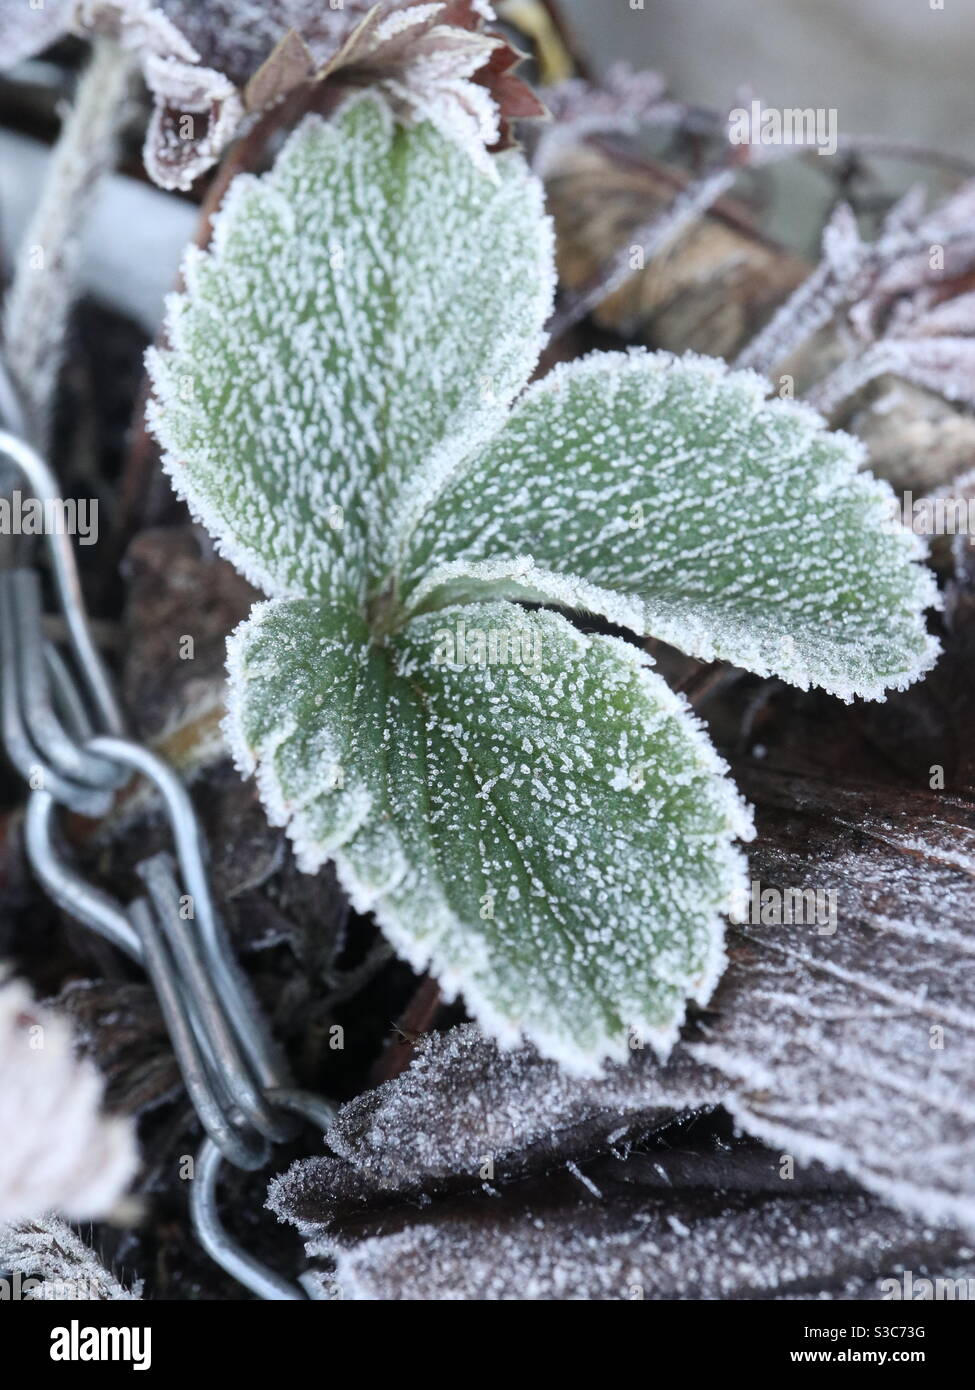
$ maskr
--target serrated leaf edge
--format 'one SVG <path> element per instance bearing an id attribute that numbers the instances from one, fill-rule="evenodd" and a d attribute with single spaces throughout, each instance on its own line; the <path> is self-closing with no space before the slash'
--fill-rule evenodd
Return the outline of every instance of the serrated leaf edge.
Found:
<path id="1" fill-rule="evenodd" d="M 456 561 L 441 565 L 419 580 L 408 605 L 411 613 L 438 607 L 437 590 L 444 590 L 443 602 L 455 602 L 466 578 L 485 586 L 514 586 L 508 597 L 557 605 L 580 612 L 597 613 L 618 626 L 666 642 L 702 661 L 729 660 L 763 677 L 777 674 L 800 689 L 820 688 L 848 703 L 854 699 L 883 700 L 889 690 L 904 690 L 925 675 L 937 661 L 942 646 L 933 634 L 923 633 L 917 662 L 885 677 L 860 682 L 824 681 L 812 676 L 804 663 L 771 665 L 757 651 L 746 661 L 739 655 L 728 657 L 706 623 L 690 629 L 686 621 L 676 623 L 640 597 L 593 583 L 572 573 L 550 571 L 538 565 L 529 553 L 508 558 L 472 562 Z M 563 389 L 566 382 L 607 371 L 644 373 L 648 365 L 661 372 L 679 371 L 691 365 L 713 381 L 733 378 L 743 387 L 743 396 L 755 416 L 783 414 L 793 421 L 798 418 L 814 435 L 825 434 L 838 445 L 832 464 L 819 483 L 823 496 L 854 480 L 858 483 L 866 517 L 874 511 L 878 524 L 896 512 L 896 496 L 890 484 L 863 469 L 870 459 L 862 441 L 843 431 L 830 430 L 824 418 L 806 403 L 771 397 L 769 381 L 752 370 L 735 370 L 722 360 L 693 353 L 679 355 L 636 347 L 623 352 L 594 352 L 573 361 L 560 363 L 519 397 L 507 419 L 512 422 L 527 407 Z M 891 541 L 902 550 L 914 583 L 904 598 L 913 606 L 921 630 L 925 610 L 940 610 L 944 604 L 933 575 L 924 563 L 929 549 L 923 539 L 899 524 L 890 528 Z"/>
<path id="2" fill-rule="evenodd" d="M 161 341 L 147 350 L 145 364 L 151 388 L 145 408 L 146 425 L 161 445 L 161 464 L 178 497 L 186 504 L 193 519 L 207 530 L 218 553 L 229 561 L 247 581 L 270 597 L 323 597 L 280 582 L 260 560 L 237 545 L 212 505 L 196 495 L 181 457 L 161 444 L 164 430 L 162 419 L 176 390 L 170 390 L 169 358 L 185 351 L 180 319 L 197 292 L 201 267 L 221 261 L 242 205 L 257 192 L 273 197 L 285 163 L 304 141 L 323 136 L 335 143 L 342 141 L 342 120 L 358 105 L 371 105 L 379 114 L 389 142 L 398 126 L 388 101 L 378 90 L 366 90 L 348 95 L 331 120 L 310 112 L 289 135 L 271 168 L 261 175 L 243 173 L 234 178 L 212 220 L 208 247 L 188 246 L 179 269 L 182 288 L 167 295 Z M 416 521 L 466 459 L 498 433 L 508 417 L 519 386 L 505 399 L 485 406 L 469 420 L 463 433 L 446 436 L 424 460 L 422 470 L 407 484 L 391 522 L 391 552 L 398 558 Z M 533 265 L 537 317 L 543 328 L 522 342 L 522 382 L 528 382 L 547 340 L 544 324 L 553 305 L 557 283 L 554 222 L 544 211 L 544 188 L 519 150 L 511 149 L 490 157 L 497 168 L 509 169 L 513 186 L 536 207 L 539 236 L 538 254 Z"/>
<path id="3" fill-rule="evenodd" d="M 599 1048 L 589 1050 L 573 1044 L 567 1030 L 559 1033 L 504 1014 L 491 1002 L 470 974 L 437 960 L 437 953 L 405 925 L 390 898 L 409 872 L 404 854 L 390 858 L 386 873 L 367 883 L 343 848 L 371 818 L 375 809 L 372 795 L 363 787 L 348 827 L 325 840 L 308 836 L 301 805 L 288 799 L 273 767 L 272 752 L 294 726 L 283 726 L 279 736 L 253 749 L 242 735 L 242 709 L 246 679 L 245 644 L 278 600 L 258 604 L 228 639 L 228 697 L 224 728 L 236 766 L 244 776 L 257 775 L 259 790 L 271 823 L 284 828 L 303 871 L 315 872 L 332 859 L 343 888 L 357 913 L 372 914 L 396 951 L 417 973 L 432 972 L 448 1002 L 462 994 L 469 1009 L 504 1048 L 514 1048 L 523 1037 L 532 1041 L 540 1051 L 577 1076 L 601 1076 L 604 1062 L 625 1061 L 630 1054 L 629 1039 L 604 1037 Z M 708 1002 L 725 968 L 724 929 L 726 914 L 742 911 L 746 890 L 747 860 L 734 841 L 750 841 L 755 835 L 752 813 L 731 779 L 729 768 L 710 740 L 705 727 L 686 700 L 652 672 L 649 658 L 629 643 L 617 637 L 585 634 L 565 623 L 580 650 L 585 651 L 598 644 L 608 646 L 631 668 L 658 713 L 682 716 L 682 727 L 702 771 L 709 773 L 722 788 L 726 827 L 712 848 L 727 886 L 726 898 L 707 924 L 709 961 L 697 979 L 688 983 L 684 1006 L 666 1028 L 636 1017 L 628 1022 L 663 1061 L 670 1053 L 686 1017 L 686 999 L 702 1006 Z M 465 925 L 440 895 L 429 911 L 446 914 L 455 926 Z M 477 940 L 476 926 L 468 925 L 473 941 Z"/>

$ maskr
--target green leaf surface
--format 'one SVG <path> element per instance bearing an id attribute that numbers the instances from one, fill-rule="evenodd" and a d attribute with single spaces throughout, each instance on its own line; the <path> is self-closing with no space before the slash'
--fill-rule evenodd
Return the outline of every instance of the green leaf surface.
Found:
<path id="1" fill-rule="evenodd" d="M 279 601 L 260 607 L 234 637 L 230 654 L 234 695 L 227 728 L 243 769 L 259 768 L 262 795 L 276 821 L 286 824 L 306 869 L 334 856 L 344 885 L 360 910 L 373 910 L 395 947 L 418 969 L 430 968 L 448 991 L 462 990 L 469 1005 L 496 1034 L 513 1042 L 522 1031 L 570 1068 L 592 1071 L 601 1057 L 625 1057 L 633 1040 L 667 1051 L 676 1036 L 688 996 L 706 1002 L 722 967 L 722 917 L 743 890 L 743 863 L 732 841 L 751 832 L 747 814 L 695 718 L 634 648 L 614 638 L 585 636 L 554 612 L 530 613 L 506 603 L 473 604 L 419 617 L 383 645 L 369 645 L 363 624 L 346 610 L 309 601 Z"/>
<path id="2" fill-rule="evenodd" d="M 419 969 L 429 969 L 503 1040 L 524 1035 L 577 1071 L 626 1054 L 631 1031 L 664 1052 L 676 1035 L 688 997 L 705 1002 L 721 969 L 721 917 L 743 890 L 743 864 L 732 842 L 751 826 L 703 732 L 634 646 L 582 633 L 554 612 L 527 612 L 524 600 L 594 614 L 707 659 L 718 658 L 851 698 L 905 685 L 932 664 L 936 648 L 922 621 L 936 594 L 914 538 L 889 525 L 890 492 L 861 471 L 862 449 L 797 404 L 766 401 L 767 383 L 708 359 L 610 353 L 560 367 L 510 407 L 535 367 L 554 286 L 551 233 L 538 184 L 517 152 L 497 157 L 494 180 L 428 125 L 401 129 L 374 95 L 360 95 L 328 122 L 309 116 L 285 144 L 270 174 L 236 179 L 216 220 L 211 249 L 190 254 L 152 369 L 157 396 L 150 415 L 176 486 L 234 563 L 271 597 L 231 640 L 229 730 L 241 768 L 255 774 L 270 817 L 287 828 L 308 871 L 332 856 L 359 909 L 373 909 L 390 940 Z"/>
<path id="3" fill-rule="evenodd" d="M 236 178 L 216 219 L 211 249 L 191 252 L 184 267 L 185 293 L 171 299 L 166 331 L 169 347 L 149 357 L 157 399 L 149 414 L 175 485 L 239 570 L 267 592 L 363 601 L 388 574 L 406 518 L 419 512 L 439 479 L 498 425 L 537 361 L 553 289 L 551 232 L 538 185 L 515 152 L 497 159 L 497 185 L 430 127 L 397 128 L 382 102 L 366 96 L 351 101 L 332 122 L 309 116 L 285 145 L 269 176 Z"/>
<path id="4" fill-rule="evenodd" d="M 799 686 L 818 685 L 846 699 L 906 686 L 933 663 L 938 646 L 926 633 L 922 610 L 937 601 L 933 578 L 917 561 L 923 552 L 919 540 L 889 522 L 893 493 L 861 469 L 865 451 L 852 437 L 826 431 L 816 414 L 789 401 L 766 401 L 767 384 L 753 373 L 731 372 L 716 360 L 634 352 L 597 354 L 558 368 L 524 395 L 503 429 L 460 468 L 415 532 L 405 588 L 417 608 L 489 595 L 532 599 L 596 611 L 625 627 L 660 638 L 703 660 L 724 659 L 761 674 L 776 674 Z"/>

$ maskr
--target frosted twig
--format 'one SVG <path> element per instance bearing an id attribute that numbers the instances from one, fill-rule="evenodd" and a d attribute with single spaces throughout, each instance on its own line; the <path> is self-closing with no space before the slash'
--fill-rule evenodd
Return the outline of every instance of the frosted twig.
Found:
<path id="1" fill-rule="evenodd" d="M 932 333 L 966 332 L 971 322 L 970 306 L 944 310 L 924 329 L 912 329 L 913 319 L 930 314 L 928 297 L 912 301 L 903 297 L 918 295 L 931 281 L 930 251 L 935 243 L 951 258 L 938 272 L 957 278 L 970 273 L 973 257 L 970 232 L 972 196 L 971 186 L 966 183 L 928 217 L 923 219 L 923 194 L 913 189 L 887 214 L 878 239 L 870 244 L 861 239 L 852 210 L 843 202 L 836 207 L 823 232 L 821 262 L 773 316 L 769 323 L 740 353 L 735 365 L 768 374 L 841 313 L 845 312 L 856 335 L 867 343 L 880 336 L 879 322 L 901 298 L 894 321 L 887 320 L 887 331 Z M 827 388 L 822 384 L 807 398 L 820 409 L 828 409 L 871 379 L 870 375 L 857 383 L 861 358 L 838 369 Z M 866 353 L 864 367 L 872 372 L 879 359 Z"/>
<path id="2" fill-rule="evenodd" d="M 873 344 L 855 358 L 842 364 L 806 393 L 806 401 L 828 418 L 833 415 L 844 403 L 882 375 L 894 374 L 928 391 L 936 391 L 949 400 L 968 407 L 975 405 L 975 343 L 969 337 L 942 337 L 892 338 Z"/>
<path id="3" fill-rule="evenodd" d="M 857 394 L 874 380 L 895 368 L 897 356 L 889 350 L 891 345 L 882 343 L 873 345 L 853 358 L 844 362 L 805 392 L 804 399 L 827 419 L 831 418 L 844 402 Z"/>
<path id="4" fill-rule="evenodd" d="M 630 259 L 633 247 L 641 248 L 644 264 L 656 256 L 730 188 L 738 176 L 739 168 L 722 165 L 688 186 L 680 192 L 669 207 L 634 232 L 628 244 L 620 249 L 592 282 L 577 293 L 567 296 L 552 318 L 550 328 L 553 340 L 583 319 L 622 286 L 635 271 Z"/>
<path id="5" fill-rule="evenodd" d="M 767 374 L 793 350 L 827 323 L 840 306 L 841 299 L 829 292 L 830 288 L 836 289 L 832 267 L 823 260 L 777 311 L 767 325 L 742 350 L 734 364 L 738 368 L 749 368 Z"/>
<path id="6" fill-rule="evenodd" d="M 823 233 L 823 258 L 814 270 L 777 311 L 765 328 L 746 345 L 735 362 L 735 367 L 748 368 L 767 374 L 832 319 L 849 297 L 869 254 L 869 248 L 859 238 L 853 213 L 847 204 L 841 203 L 836 207 Z"/>
<path id="7" fill-rule="evenodd" d="M 96 42 L 90 64 L 81 79 L 74 104 L 67 115 L 51 161 L 39 203 L 26 232 L 6 304 L 3 327 L 6 360 L 22 398 L 30 435 L 41 448 L 45 446 L 53 397 L 62 358 L 66 326 L 78 282 L 82 242 L 79 233 L 104 173 L 110 169 L 114 159 L 119 110 L 127 91 L 132 59 L 113 43 L 103 40 Z"/>

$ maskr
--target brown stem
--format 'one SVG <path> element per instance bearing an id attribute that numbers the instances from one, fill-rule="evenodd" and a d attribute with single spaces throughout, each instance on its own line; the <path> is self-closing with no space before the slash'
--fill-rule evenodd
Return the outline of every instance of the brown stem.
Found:
<path id="1" fill-rule="evenodd" d="M 441 993 L 439 985 L 432 977 L 426 975 L 394 1027 L 394 1036 L 388 1040 L 384 1050 L 373 1067 L 370 1078 L 372 1085 L 378 1085 L 397 1076 L 407 1068 L 414 1054 L 415 1045 L 419 1038 L 432 1027 L 441 1006 Z"/>
<path id="2" fill-rule="evenodd" d="M 722 664 L 706 666 L 693 672 L 675 687 L 682 694 L 695 709 L 701 705 L 724 684 L 737 677 L 734 669 Z"/>

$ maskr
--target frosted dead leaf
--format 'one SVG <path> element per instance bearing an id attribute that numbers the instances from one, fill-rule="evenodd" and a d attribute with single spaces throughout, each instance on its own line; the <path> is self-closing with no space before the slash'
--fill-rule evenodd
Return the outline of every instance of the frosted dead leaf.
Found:
<path id="1" fill-rule="evenodd" d="M 893 811 L 889 794 L 855 793 L 815 782 L 755 772 L 745 786 L 764 812 L 761 840 L 751 854 L 752 878 L 765 889 L 790 888 L 836 891 L 836 933 L 810 926 L 748 925 L 731 930 L 729 968 L 711 1003 L 663 1067 L 646 1051 L 597 1080 L 567 1078 L 528 1047 L 502 1054 L 471 1025 L 425 1039 L 409 1072 L 343 1106 L 328 1142 L 338 1158 L 311 1159 L 295 1167 L 272 1187 L 271 1205 L 309 1231 L 327 1219 L 337 1205 L 436 1191 L 440 1183 L 474 1182 L 486 1154 L 494 1157 L 500 1172 L 517 1173 L 606 1146 L 609 1137 L 659 1125 L 668 1114 L 720 1103 L 744 1129 L 803 1162 L 820 1161 L 911 1213 L 975 1233 L 975 1114 L 966 1093 L 975 1062 L 975 952 L 967 926 L 975 914 L 975 818 L 969 805 L 944 796 L 910 799 Z"/>
<path id="2" fill-rule="evenodd" d="M 910 190 L 888 213 L 874 242 L 862 239 L 849 206 L 838 204 L 824 230 L 821 262 L 738 357 L 738 363 L 770 372 L 826 324 L 834 320 L 845 341 L 846 355 L 842 363 L 805 393 L 809 402 L 828 417 L 871 382 L 887 372 L 966 406 L 975 402 L 975 353 L 970 335 L 975 325 L 969 283 L 975 264 L 975 236 L 972 232 L 975 180 L 961 185 L 929 213 L 921 189 Z"/>
<path id="3" fill-rule="evenodd" d="M 227 3 L 223 0 L 54 0 L 40 12 L 13 5 L 0 18 L 0 62 L 6 64 L 40 51 L 67 30 L 115 38 L 138 54 L 155 104 L 144 147 L 145 168 L 161 187 L 184 189 L 216 162 L 249 113 L 261 112 L 300 86 L 335 78 L 348 86 L 373 86 L 383 91 L 402 121 L 430 120 L 489 174 L 495 172 L 485 150 L 506 145 L 508 119 L 543 114 L 544 110 L 527 85 L 512 74 L 520 56 L 502 35 L 484 31 L 496 15 L 486 0 L 379 0 L 347 0 L 337 7 L 314 0 Z"/>
<path id="4" fill-rule="evenodd" d="M 702 1028 L 703 1041 L 688 1044 L 694 1057 L 724 1072 L 735 1087 L 728 1106 L 746 1130 L 791 1152 L 847 1172 L 883 1197 L 935 1220 L 949 1220 L 975 1232 L 975 1110 L 968 1095 L 975 1062 L 975 948 L 970 928 L 975 912 L 975 818 L 969 805 L 944 794 L 914 797 L 892 812 L 888 792 L 856 792 L 756 773 L 745 784 L 752 799 L 767 808 L 764 831 L 751 858 L 752 876 L 764 885 L 836 892 L 836 930 L 749 924 L 732 933 L 729 968 Z"/>
<path id="5" fill-rule="evenodd" d="M 584 1081 L 567 1076 L 556 1063 L 543 1058 L 530 1046 L 504 1052 L 473 1023 L 421 1038 L 411 1066 L 397 1078 L 343 1105 L 327 1141 L 335 1156 L 302 1160 L 271 1185 L 269 1205 L 281 1216 L 311 1230 L 344 1203 L 364 1203 L 380 1197 L 420 1195 L 445 1180 L 477 1182 L 486 1158 L 506 1172 L 526 1171 L 585 1152 L 605 1142 L 606 1136 L 665 1124 L 675 1113 L 719 1103 L 729 1087 L 722 1077 L 679 1050 L 661 1067 L 635 1051 L 632 1064 L 609 1066 L 604 1080 Z"/>
<path id="6" fill-rule="evenodd" d="M 27 1289 L 25 1298 L 48 1301 L 127 1301 L 141 1298 L 141 1281 L 129 1290 L 99 1260 L 94 1251 L 86 1246 L 66 1222 L 55 1216 L 46 1217 L 0 1226 L 0 1270 L 42 1281 L 39 1287 Z"/>
<path id="7" fill-rule="evenodd" d="M 972 1251 L 952 1233 L 905 1217 L 865 1195 L 773 1197 L 723 1195 L 704 1202 L 678 1194 L 659 1197 L 615 1191 L 611 1204 L 583 1192 L 577 1201 L 506 1202 L 486 1196 L 455 1207 L 440 1220 L 438 1209 L 388 1216 L 380 1233 L 309 1242 L 309 1252 L 334 1258 L 335 1273 L 321 1276 L 328 1296 L 356 1300 L 622 1300 L 830 1298 L 879 1299 L 890 1293 L 890 1279 L 903 1290 L 903 1269 L 963 1279 L 972 1273 Z"/>

